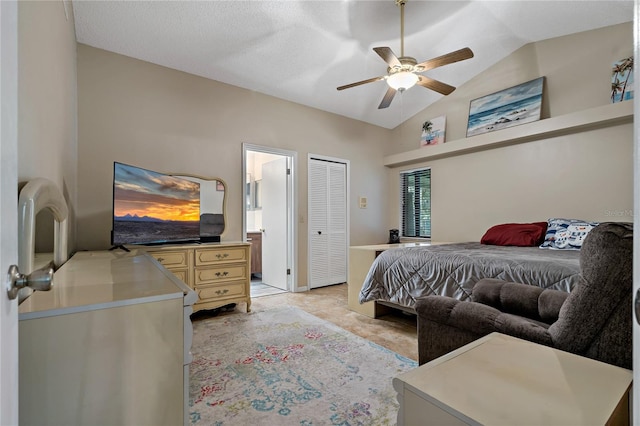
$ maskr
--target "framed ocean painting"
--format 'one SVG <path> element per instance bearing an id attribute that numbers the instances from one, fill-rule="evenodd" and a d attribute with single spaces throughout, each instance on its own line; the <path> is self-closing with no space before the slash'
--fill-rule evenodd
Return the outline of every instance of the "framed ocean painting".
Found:
<path id="1" fill-rule="evenodd" d="M 544 77 L 540 77 L 536 79 L 471 101 L 470 106 L 467 130 L 467 137 L 473 136 L 540 120 Z"/>

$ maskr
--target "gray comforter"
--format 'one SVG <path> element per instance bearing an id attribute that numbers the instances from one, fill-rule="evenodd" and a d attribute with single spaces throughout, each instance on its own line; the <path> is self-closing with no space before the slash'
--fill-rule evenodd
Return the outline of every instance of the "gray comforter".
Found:
<path id="1" fill-rule="evenodd" d="M 470 298 L 472 288 L 476 282 L 483 278 L 495 278 L 569 292 L 579 280 L 579 251 L 541 249 L 537 247 L 513 247 L 486 245 L 478 243 L 457 243 L 442 245 L 409 247 L 386 250 L 376 258 L 366 278 L 359 296 L 360 303 L 377 300 L 385 301 L 413 308 L 416 298 L 428 295 L 441 295 L 463 300 Z"/>

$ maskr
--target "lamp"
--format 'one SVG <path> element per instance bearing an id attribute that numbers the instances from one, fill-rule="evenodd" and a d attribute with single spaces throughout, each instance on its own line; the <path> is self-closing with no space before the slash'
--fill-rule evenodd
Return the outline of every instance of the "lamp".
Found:
<path id="1" fill-rule="evenodd" d="M 401 92 L 412 87 L 419 81 L 419 77 L 415 73 L 407 71 L 401 71 L 391 75 L 387 78 L 387 82 L 390 87 Z"/>

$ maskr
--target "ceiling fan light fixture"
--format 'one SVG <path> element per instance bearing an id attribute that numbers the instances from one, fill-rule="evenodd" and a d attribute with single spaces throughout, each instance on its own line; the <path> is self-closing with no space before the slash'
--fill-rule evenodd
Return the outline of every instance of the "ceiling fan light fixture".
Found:
<path id="1" fill-rule="evenodd" d="M 373 47 L 373 51 L 378 54 L 388 66 L 387 75 L 376 77 L 337 87 L 337 91 L 370 83 L 385 80 L 389 87 L 377 109 L 383 109 L 389 106 L 397 92 L 403 92 L 417 84 L 427 89 L 432 90 L 443 95 L 447 95 L 454 91 L 455 87 L 419 74 L 436 68 L 474 57 L 473 52 L 468 48 L 461 49 L 418 63 L 415 58 L 404 55 L 404 6 L 407 0 L 395 0 L 396 5 L 400 7 L 400 37 L 401 53 L 399 57 L 388 47 L 381 46 Z"/>
<path id="2" fill-rule="evenodd" d="M 392 88 L 401 92 L 408 89 L 412 87 L 419 81 L 419 77 L 415 73 L 407 71 L 402 71 L 390 75 L 387 79 L 387 84 Z"/>

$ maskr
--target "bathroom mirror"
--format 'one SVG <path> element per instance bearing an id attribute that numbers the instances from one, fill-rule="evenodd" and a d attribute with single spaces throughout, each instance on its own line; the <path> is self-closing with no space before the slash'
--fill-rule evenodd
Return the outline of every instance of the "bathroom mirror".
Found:
<path id="1" fill-rule="evenodd" d="M 254 180 L 253 176 L 249 172 L 247 175 L 246 191 L 245 191 L 247 207 L 247 211 L 259 210 L 262 208 L 261 201 L 261 180 Z"/>
<path id="2" fill-rule="evenodd" d="M 225 230 L 226 220 L 226 184 L 222 179 L 215 177 L 206 177 L 195 175 L 176 173 L 172 175 L 174 176 L 190 180 L 200 184 L 200 234 L 201 240 L 205 241 L 209 238 L 213 238 L 221 236 Z"/>

